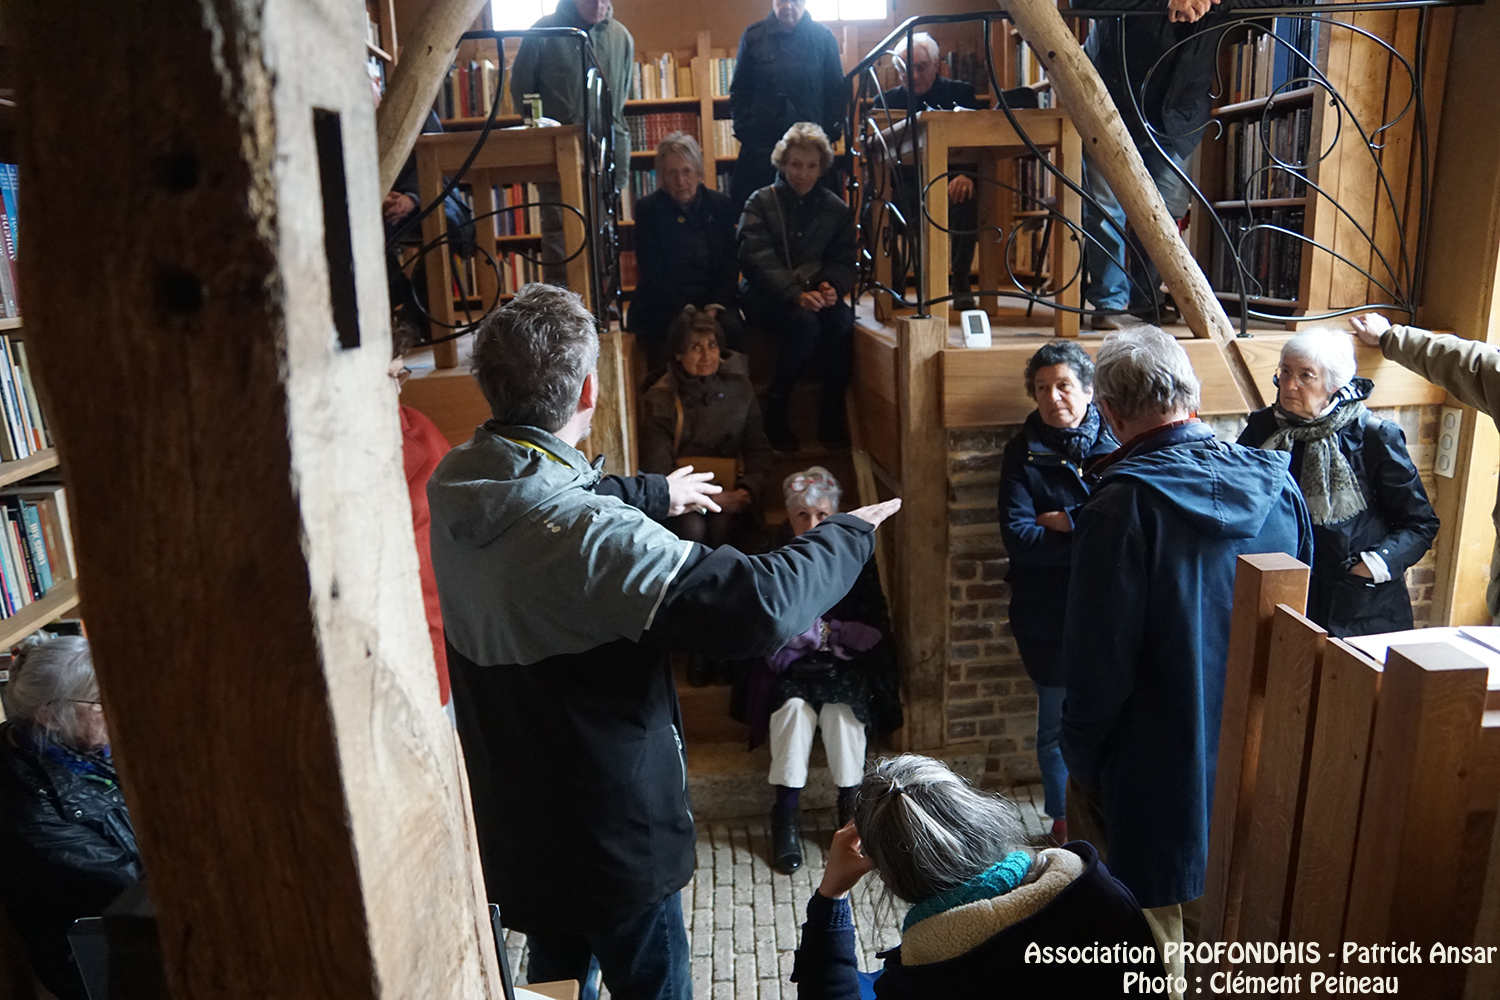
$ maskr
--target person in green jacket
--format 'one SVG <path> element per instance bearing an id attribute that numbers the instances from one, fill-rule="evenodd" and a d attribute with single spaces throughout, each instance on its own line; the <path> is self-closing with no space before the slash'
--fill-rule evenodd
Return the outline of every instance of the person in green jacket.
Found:
<path id="1" fill-rule="evenodd" d="M 1359 337 L 1367 345 L 1379 348 L 1385 357 L 1406 367 L 1500 424 L 1500 350 L 1488 342 L 1429 332 L 1412 326 L 1394 325 L 1378 313 L 1369 313 L 1349 320 Z M 1500 536 L 1496 538 L 1485 602 L 1489 613 L 1500 625 Z M 1492 517 L 1500 532 L 1500 497 Z"/>

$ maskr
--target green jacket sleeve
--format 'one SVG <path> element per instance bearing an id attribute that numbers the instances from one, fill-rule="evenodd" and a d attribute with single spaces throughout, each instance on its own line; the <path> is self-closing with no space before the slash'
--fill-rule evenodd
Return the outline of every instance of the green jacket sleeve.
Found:
<path id="1" fill-rule="evenodd" d="M 1384 356 L 1401 364 L 1483 413 L 1500 422 L 1500 350 L 1487 342 L 1471 340 L 1447 334 L 1436 334 L 1410 326 L 1393 326 L 1382 338 L 1381 346 Z"/>

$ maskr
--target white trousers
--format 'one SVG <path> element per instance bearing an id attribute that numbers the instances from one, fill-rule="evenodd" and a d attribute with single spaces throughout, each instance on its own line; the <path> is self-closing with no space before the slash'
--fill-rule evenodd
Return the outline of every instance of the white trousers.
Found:
<path id="1" fill-rule="evenodd" d="M 769 735 L 772 757 L 769 784 L 801 789 L 806 783 L 814 730 L 821 726 L 832 779 L 839 788 L 856 787 L 862 782 L 865 764 L 866 736 L 864 724 L 858 720 L 849 705 L 841 703 L 825 704 L 818 713 L 801 698 L 790 698 L 770 716 Z"/>

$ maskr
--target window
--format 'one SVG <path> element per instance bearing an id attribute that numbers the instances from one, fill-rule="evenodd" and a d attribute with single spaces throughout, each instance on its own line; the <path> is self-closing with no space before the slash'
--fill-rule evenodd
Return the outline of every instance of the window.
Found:
<path id="1" fill-rule="evenodd" d="M 814 19 L 821 22 L 865 20 L 885 20 L 889 13 L 889 0 L 808 0 L 807 9 Z"/>
<path id="2" fill-rule="evenodd" d="M 492 20 L 495 30 L 508 30 L 529 28 L 541 17 L 554 11 L 558 0 L 491 0 Z"/>

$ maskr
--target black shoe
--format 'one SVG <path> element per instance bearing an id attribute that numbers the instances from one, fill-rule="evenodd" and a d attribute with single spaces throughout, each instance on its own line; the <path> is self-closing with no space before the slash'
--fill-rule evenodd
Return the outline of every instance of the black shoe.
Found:
<path id="1" fill-rule="evenodd" d="M 956 311 L 967 311 L 977 308 L 975 297 L 971 294 L 963 293 L 954 296 L 952 300 L 952 308 Z"/>
<path id="2" fill-rule="evenodd" d="M 800 839 L 800 816 L 798 810 L 773 808 L 771 816 L 772 851 L 772 867 L 781 874 L 790 875 L 799 869 L 803 862 Z"/>
<path id="3" fill-rule="evenodd" d="M 795 452 L 800 450 L 800 443 L 789 427 L 787 420 L 787 400 L 767 396 L 763 422 L 766 435 L 775 450 L 781 452 Z"/>
<path id="4" fill-rule="evenodd" d="M 1125 325 L 1116 316 L 1094 311 L 1090 318 L 1090 328 L 1097 331 L 1115 331 L 1125 329 Z"/>
<path id="5" fill-rule="evenodd" d="M 857 795 L 839 795 L 837 803 L 838 829 L 842 829 L 853 820 L 857 799 Z"/>

